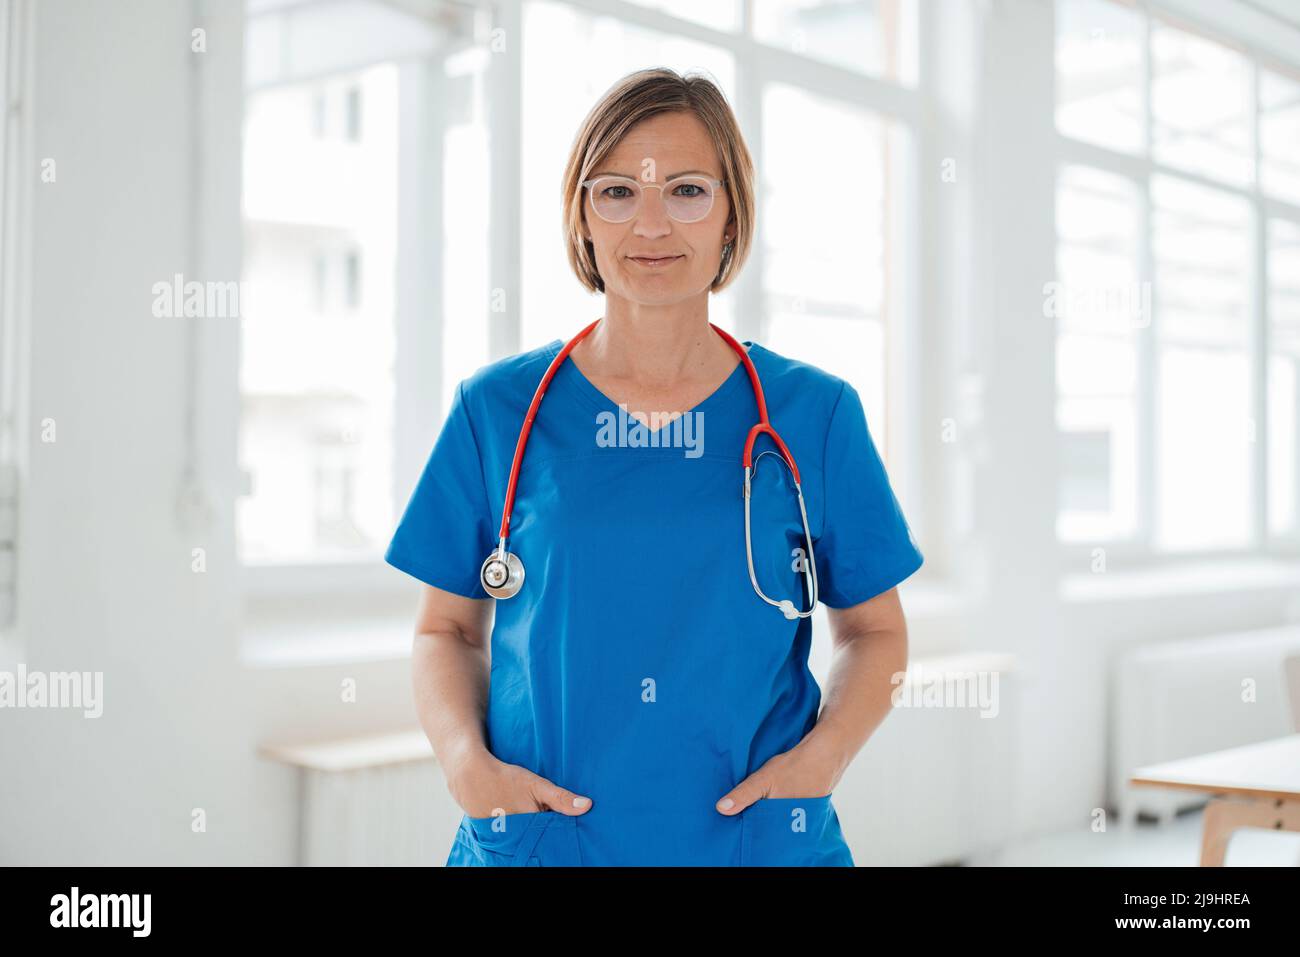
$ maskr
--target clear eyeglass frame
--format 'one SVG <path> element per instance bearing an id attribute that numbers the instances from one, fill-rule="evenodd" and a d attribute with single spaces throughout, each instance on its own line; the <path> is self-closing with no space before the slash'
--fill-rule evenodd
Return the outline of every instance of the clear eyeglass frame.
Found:
<path id="1" fill-rule="evenodd" d="M 712 179 L 698 175 L 690 174 L 671 179 L 664 184 L 654 183 L 643 183 L 633 178 L 615 175 L 604 175 L 582 181 L 580 185 L 588 190 L 589 200 L 594 211 L 604 221 L 617 224 L 629 221 L 639 213 L 643 201 L 644 189 L 655 188 L 661 191 L 667 186 L 693 182 L 708 184 L 710 188 L 709 205 L 700 215 L 688 219 L 675 216 L 665 201 L 665 209 L 671 219 L 680 223 L 694 223 L 706 218 L 712 210 L 717 190 L 723 186 L 725 179 Z M 630 213 L 622 219 L 613 219 L 600 212 L 595 202 L 594 184 L 607 181 L 629 185 L 635 192 L 636 200 Z"/>

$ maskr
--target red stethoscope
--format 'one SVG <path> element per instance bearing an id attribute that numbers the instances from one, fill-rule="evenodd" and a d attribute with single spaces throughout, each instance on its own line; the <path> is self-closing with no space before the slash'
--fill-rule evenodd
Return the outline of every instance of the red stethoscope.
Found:
<path id="1" fill-rule="evenodd" d="M 739 355 L 749 377 L 757 405 L 759 420 L 749 431 L 743 451 L 745 532 L 746 552 L 749 575 L 754 590 L 763 601 L 779 609 L 787 619 L 809 617 L 817 604 L 817 581 L 812 542 L 798 468 L 790 451 L 769 421 L 764 392 L 759 377 L 746 349 L 724 330 L 710 322 L 710 328 Z M 809 602 L 808 609 L 800 611 L 790 599 L 775 600 L 767 596 L 758 585 L 753 562 L 750 513 L 751 481 L 757 459 L 768 454 L 775 455 L 786 464 L 792 474 L 802 520 L 807 552 L 801 559 Z M 542 399 L 553 377 L 573 348 L 602 321 L 597 319 L 573 337 L 553 359 L 535 392 L 522 425 L 516 446 L 505 498 L 498 544 L 483 562 L 480 572 L 482 587 L 494 598 L 503 599 L 515 596 L 522 586 L 525 575 L 523 564 L 517 556 L 507 550 L 510 523 L 521 464 L 531 429 Z M 780 453 L 768 449 L 753 457 L 753 445 L 761 433 L 768 433 Z"/>

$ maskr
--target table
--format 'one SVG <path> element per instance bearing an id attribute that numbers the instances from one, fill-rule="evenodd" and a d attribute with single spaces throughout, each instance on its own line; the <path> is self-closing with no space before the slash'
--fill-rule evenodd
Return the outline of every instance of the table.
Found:
<path id="1" fill-rule="evenodd" d="M 1246 827 L 1300 832 L 1300 733 L 1263 742 L 1138 768 L 1129 779 L 1132 785 L 1194 790 L 1214 794 L 1204 812 L 1200 866 L 1222 866 L 1229 840 L 1236 829 Z"/>

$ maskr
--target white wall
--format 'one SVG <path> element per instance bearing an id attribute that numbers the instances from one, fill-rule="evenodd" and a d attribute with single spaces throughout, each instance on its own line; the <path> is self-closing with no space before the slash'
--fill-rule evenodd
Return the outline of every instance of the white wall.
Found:
<path id="1" fill-rule="evenodd" d="M 238 279 L 238 198 L 229 181 L 201 193 L 189 146 L 204 85 L 239 95 L 238 25 L 225 14 L 210 22 L 209 51 L 199 65 L 190 50 L 191 7 L 166 0 L 119 5 L 83 0 L 51 0 L 36 7 L 34 156 L 55 160 L 57 181 L 33 186 L 30 444 L 20 493 L 19 641 L 6 647 L 30 669 L 104 672 L 104 713 L 96 720 L 63 710 L 11 710 L 3 715 L 0 862 L 28 864 L 260 863 L 269 857 L 257 829 L 277 824 L 260 819 L 250 798 L 254 772 L 245 681 L 238 667 L 232 525 L 234 402 L 208 412 L 198 427 L 201 473 L 216 506 L 210 528 L 183 531 L 174 519 L 186 444 L 187 349 L 192 348 L 201 388 L 233 394 L 235 329 L 228 320 L 158 319 L 151 314 L 152 285 L 177 273 Z M 237 127 L 201 147 L 203 163 L 238 172 Z M 206 548 L 207 572 L 191 571 L 191 548 Z M 206 834 L 190 829 L 194 808 L 206 811 Z M 57 442 L 40 441 L 41 421 L 55 422 Z M 207 203 L 229 205 L 235 206 L 203 223 Z"/>

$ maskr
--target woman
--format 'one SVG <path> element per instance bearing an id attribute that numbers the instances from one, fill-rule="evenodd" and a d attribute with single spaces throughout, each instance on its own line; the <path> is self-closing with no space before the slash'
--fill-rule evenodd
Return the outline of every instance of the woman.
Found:
<path id="1" fill-rule="evenodd" d="M 849 762 L 890 709 L 891 676 L 906 667 L 906 628 L 895 587 L 923 564 L 868 431 L 859 395 L 843 380 L 753 343 L 736 344 L 709 324 L 708 295 L 734 280 L 754 238 L 754 177 L 750 157 L 730 107 L 708 79 L 655 68 L 623 78 L 592 110 L 574 143 L 563 186 L 569 259 L 582 284 L 605 295 L 604 313 L 568 351 L 561 340 L 491 364 L 463 381 L 385 558 L 424 583 L 412 659 L 417 709 L 456 802 L 465 810 L 447 865 L 853 865 L 830 795 Z M 835 652 L 823 706 L 807 662 L 814 600 L 827 605 Z M 772 423 L 792 457 L 765 431 L 755 441 L 747 562 L 743 450 L 761 409 L 742 351 L 754 367 Z M 507 534 L 499 530 L 522 425 L 543 377 L 554 368 L 521 457 Z"/>

